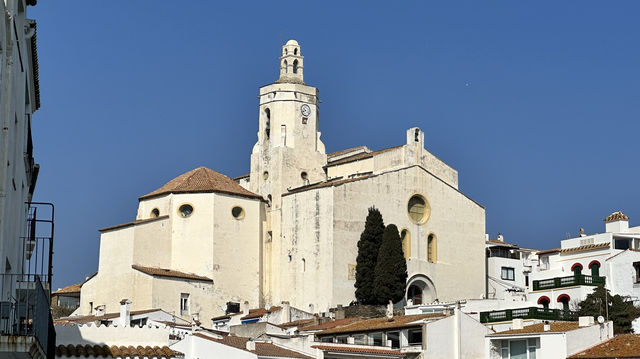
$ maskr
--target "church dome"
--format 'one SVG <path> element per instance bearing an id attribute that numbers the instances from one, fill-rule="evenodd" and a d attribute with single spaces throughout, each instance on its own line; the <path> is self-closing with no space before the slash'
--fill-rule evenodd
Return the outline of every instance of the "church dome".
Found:
<path id="1" fill-rule="evenodd" d="M 172 193 L 204 193 L 215 192 L 224 193 L 246 197 L 262 199 L 262 197 L 245 189 L 232 179 L 220 173 L 205 167 L 200 167 L 183 174 L 173 179 L 158 189 L 146 195 L 139 197 L 139 200 L 147 199 L 161 195 Z"/>
<path id="2" fill-rule="evenodd" d="M 299 46 L 298 42 L 296 40 L 292 39 L 290 39 L 290 41 L 289 39 L 285 45 L 286 46 Z"/>

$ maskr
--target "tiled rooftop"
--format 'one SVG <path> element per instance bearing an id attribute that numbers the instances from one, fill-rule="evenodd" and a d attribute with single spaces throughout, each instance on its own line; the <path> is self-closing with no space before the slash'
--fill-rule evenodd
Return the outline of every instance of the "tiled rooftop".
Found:
<path id="1" fill-rule="evenodd" d="M 593 359 L 616 358 L 640 358 L 640 335 L 636 334 L 622 334 L 616 336 L 597 345 L 591 347 L 585 350 L 572 355 L 567 358 L 571 359 Z"/>
<path id="2" fill-rule="evenodd" d="M 399 357 L 403 357 L 406 355 L 399 351 L 388 349 L 371 348 L 357 347 L 339 346 L 333 345 L 313 345 L 312 348 L 316 348 L 325 351 L 348 353 L 366 354 L 383 355 Z"/>
<path id="3" fill-rule="evenodd" d="M 609 248 L 610 246 L 610 242 L 605 242 L 607 243 L 601 243 L 585 245 L 577 247 L 571 248 L 562 249 L 560 250 L 561 254 L 573 253 L 592 250 L 596 249 Z"/>
<path id="4" fill-rule="evenodd" d="M 71 294 L 80 293 L 81 289 L 82 286 L 84 282 L 80 282 L 80 283 L 73 284 L 57 290 L 56 291 L 52 293 L 52 295 L 69 294 Z"/>
<path id="5" fill-rule="evenodd" d="M 618 221 L 619 220 L 624 220 L 628 221 L 630 219 L 626 215 L 619 211 L 615 212 L 608 216 L 603 220 L 606 222 Z"/>
<path id="6" fill-rule="evenodd" d="M 522 329 L 514 329 L 500 332 L 489 335 L 492 336 L 510 335 L 523 334 L 546 333 L 554 333 L 571 331 L 579 328 L 578 322 L 568 322 L 559 321 L 555 322 L 549 322 L 550 327 L 549 331 L 544 331 L 544 323 L 533 324 L 526 326 Z"/>
<path id="7" fill-rule="evenodd" d="M 440 313 L 433 314 L 408 315 L 402 316 L 394 316 L 390 322 L 386 317 L 376 318 L 358 321 L 353 323 L 319 332 L 315 335 L 320 335 L 341 333 L 362 332 L 374 330 L 411 327 L 421 325 L 419 324 L 412 324 L 410 323 L 426 319 L 439 319 L 445 317 L 445 315 Z M 303 330 L 307 330 L 307 328 L 303 328 Z"/>
<path id="8" fill-rule="evenodd" d="M 289 358 L 312 359 L 314 358 L 291 350 L 289 350 L 278 346 L 271 343 L 255 341 L 255 351 L 249 351 L 259 356 Z M 197 332 L 194 336 L 220 343 L 228 346 L 247 351 L 246 344 L 249 338 L 241 337 L 230 335 L 226 336 L 221 339 L 211 337 Z"/>
<path id="9" fill-rule="evenodd" d="M 166 346 L 161 347 L 157 346 L 139 346 L 135 347 L 131 346 L 83 345 L 58 345 L 55 351 L 56 357 L 91 357 L 132 358 L 136 357 L 145 358 L 183 358 L 183 353 L 173 350 Z"/>
<path id="10" fill-rule="evenodd" d="M 250 309 L 248 314 L 247 315 L 240 318 L 241 320 L 245 320 L 250 319 L 259 318 L 266 314 L 274 312 L 279 310 L 283 308 L 279 306 L 274 306 L 267 309 L 264 308 Z"/>
<path id="11" fill-rule="evenodd" d="M 344 326 L 352 323 L 356 321 L 360 321 L 362 319 L 355 317 L 350 317 L 352 318 L 347 318 L 335 320 L 316 325 L 313 325 L 300 328 L 301 331 L 317 331 L 329 329 Z"/>
<path id="12" fill-rule="evenodd" d="M 160 188 L 139 198 L 141 200 L 150 198 L 165 194 L 174 193 L 184 193 L 217 192 L 258 199 L 262 199 L 262 197 L 245 189 L 232 179 L 220 173 L 205 167 L 200 167 L 181 175 L 173 179 Z"/>
<path id="13" fill-rule="evenodd" d="M 157 276 L 177 278 L 202 281 L 213 282 L 213 279 L 206 277 L 190 273 L 183 272 L 169 269 L 162 268 L 148 267 L 137 265 L 132 265 L 131 267 L 148 275 Z"/>

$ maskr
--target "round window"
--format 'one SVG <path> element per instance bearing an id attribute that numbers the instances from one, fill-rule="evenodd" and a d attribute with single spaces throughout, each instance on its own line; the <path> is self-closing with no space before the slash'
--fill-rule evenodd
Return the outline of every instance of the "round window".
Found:
<path id="1" fill-rule="evenodd" d="M 191 205 L 187 204 L 184 204 L 180 206 L 178 210 L 179 214 L 184 218 L 189 217 L 193 212 L 193 208 Z"/>
<path id="2" fill-rule="evenodd" d="M 269 174 L 268 171 L 265 171 L 263 174 L 263 179 L 266 180 L 269 178 Z"/>
<path id="3" fill-rule="evenodd" d="M 158 208 L 153 208 L 155 209 L 152 209 L 151 213 L 151 217 L 154 218 L 159 217 L 160 213 Z"/>
<path id="4" fill-rule="evenodd" d="M 245 214 L 243 208 L 238 206 L 234 206 L 236 207 L 233 207 L 231 212 L 233 217 L 239 220 L 243 218 Z"/>
<path id="5" fill-rule="evenodd" d="M 303 172 L 305 171 L 301 172 L 301 178 L 306 181 L 308 179 L 308 175 L 307 172 Z"/>
<path id="6" fill-rule="evenodd" d="M 420 195 L 413 195 L 409 200 L 407 209 L 409 218 L 411 219 L 411 221 L 417 224 L 421 224 L 425 223 L 428 219 L 430 214 L 430 207 L 428 203 L 424 197 Z"/>

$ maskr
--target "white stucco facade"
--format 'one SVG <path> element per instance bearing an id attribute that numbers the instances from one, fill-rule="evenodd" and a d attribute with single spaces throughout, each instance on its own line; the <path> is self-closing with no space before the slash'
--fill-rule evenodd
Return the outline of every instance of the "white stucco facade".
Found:
<path id="1" fill-rule="evenodd" d="M 304 58 L 299 44 L 293 39 L 283 46 L 278 80 L 259 89 L 257 141 L 250 153 L 250 174 L 236 178 L 235 187 L 228 183 L 229 178 L 209 169 L 197 169 L 174 179 L 162 188 L 140 198 L 135 222 L 102 229 L 98 273 L 82 286 L 80 309 L 75 314 L 87 314 L 98 305 L 113 307 L 123 298 L 131 298 L 133 310 L 156 307 L 177 313 L 181 311 L 181 295 L 189 294 L 191 316 L 195 313 L 205 320 L 224 313 L 226 302 L 246 303 L 255 308 L 289 301 L 292 306 L 311 313 L 326 311 L 338 304 L 346 305 L 354 300 L 357 245 L 369 208 L 374 206 L 380 210 L 386 224 L 396 224 L 402 232 L 407 257 L 409 297 L 416 302 L 479 298 L 484 295 L 484 257 L 485 209 L 458 190 L 458 172 L 425 149 L 425 134 L 418 128 L 397 131 L 399 146 L 374 152 L 364 146 L 328 154 L 320 138 L 318 90 L 303 81 Z M 204 281 L 145 273 L 134 266 L 168 270 L 211 279 Z M 217 178 L 205 187 L 199 186 L 208 176 Z M 187 204 L 191 211 L 186 216 L 180 211 Z M 240 217 L 233 214 L 237 207 L 242 209 Z"/>

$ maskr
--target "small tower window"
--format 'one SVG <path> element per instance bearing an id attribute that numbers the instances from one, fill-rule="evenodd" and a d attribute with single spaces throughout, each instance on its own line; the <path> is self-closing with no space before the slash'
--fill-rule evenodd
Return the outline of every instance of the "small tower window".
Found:
<path id="1" fill-rule="evenodd" d="M 284 65 L 285 73 L 288 73 L 288 64 L 287 60 L 284 60 Z"/>
<path id="2" fill-rule="evenodd" d="M 403 229 L 401 232 L 401 236 L 402 246 L 403 252 L 405 259 L 409 259 L 411 255 L 411 250 L 410 252 L 411 246 L 411 237 L 410 233 L 407 229 Z"/>
<path id="3" fill-rule="evenodd" d="M 264 171 L 263 175 L 263 179 L 266 180 L 269 178 L 269 175 L 268 171 Z"/>
<path id="4" fill-rule="evenodd" d="M 272 204 L 272 196 L 270 193 L 267 197 L 267 203 L 270 208 Z"/>
<path id="5" fill-rule="evenodd" d="M 294 55 L 297 55 L 298 54 L 298 50 L 296 47 L 294 50 Z"/>
<path id="6" fill-rule="evenodd" d="M 419 142 L 419 134 L 420 132 L 417 128 L 415 131 L 415 142 Z"/>
<path id="7" fill-rule="evenodd" d="M 265 126 L 265 130 L 266 138 L 269 139 L 270 137 L 270 110 L 269 108 L 265 108 L 266 121 Z"/>
<path id="8" fill-rule="evenodd" d="M 435 235 L 431 234 L 428 236 L 427 243 L 427 258 L 428 262 L 432 263 L 436 263 L 437 259 L 437 241 Z"/>
<path id="9" fill-rule="evenodd" d="M 298 73 L 298 60 L 294 60 L 293 65 L 293 73 L 296 74 Z"/>
<path id="10" fill-rule="evenodd" d="M 151 217 L 154 218 L 155 218 L 159 217 L 160 213 L 158 208 L 153 208 L 151 212 Z"/>

